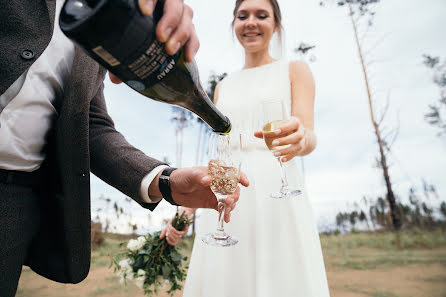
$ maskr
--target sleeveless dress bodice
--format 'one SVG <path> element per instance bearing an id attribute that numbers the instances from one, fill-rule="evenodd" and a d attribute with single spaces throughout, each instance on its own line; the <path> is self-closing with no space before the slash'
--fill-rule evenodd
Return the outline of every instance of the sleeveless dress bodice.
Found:
<path id="1" fill-rule="evenodd" d="M 229 247 L 215 247 L 204 244 L 200 239 L 203 234 L 215 231 L 217 224 L 217 212 L 213 210 L 202 210 L 197 221 L 197 235 L 195 239 L 183 297 L 329 297 L 328 287 L 319 238 L 316 225 L 296 158 L 284 164 L 289 184 L 302 190 L 303 194 L 294 198 L 276 199 L 269 198 L 269 193 L 279 190 L 281 184 L 279 163 L 266 146 L 263 140 L 254 137 L 253 132 L 260 129 L 259 105 L 261 101 L 284 100 L 291 111 L 291 85 L 289 77 L 289 63 L 282 59 L 269 64 L 236 72 L 228 76 L 220 83 L 219 96 L 217 107 L 232 120 L 234 133 L 242 133 L 242 170 L 247 174 L 251 185 L 247 188 L 241 187 L 240 199 L 231 215 L 231 221 L 225 225 L 225 230 L 240 241 L 237 245 Z"/>

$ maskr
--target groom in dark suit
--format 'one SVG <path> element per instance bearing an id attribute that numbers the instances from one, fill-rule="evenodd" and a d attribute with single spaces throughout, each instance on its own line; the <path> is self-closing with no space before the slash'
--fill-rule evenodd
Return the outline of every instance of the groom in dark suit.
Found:
<path id="1" fill-rule="evenodd" d="M 58 28 L 57 19 L 63 0 L 10 0 L 1 2 L 0 9 L 0 296 L 14 296 L 23 264 L 27 265 L 40 274 L 57 282 L 74 283 L 82 281 L 88 274 L 90 262 L 90 170 L 103 180 L 132 198 L 143 207 L 153 210 L 163 197 L 173 204 L 195 207 L 216 208 L 217 202 L 209 187 L 211 181 L 206 169 L 200 167 L 174 170 L 161 162 L 149 157 L 129 144 L 121 134 L 115 130 L 113 122 L 107 112 L 103 94 L 103 81 L 106 71 L 63 36 Z M 180 0 L 165 0 L 164 15 L 157 27 L 157 38 L 166 44 L 167 53 L 172 54 L 185 44 L 187 60 L 192 60 L 199 45 L 192 22 L 192 10 Z M 140 9 L 145 15 L 150 15 L 157 1 L 139 0 Z M 238 191 L 226 201 L 233 209 L 238 199 Z M 242 177 L 241 184 L 248 185 L 246 177 Z M 116 77 L 111 76 L 112 81 L 119 82 Z"/>

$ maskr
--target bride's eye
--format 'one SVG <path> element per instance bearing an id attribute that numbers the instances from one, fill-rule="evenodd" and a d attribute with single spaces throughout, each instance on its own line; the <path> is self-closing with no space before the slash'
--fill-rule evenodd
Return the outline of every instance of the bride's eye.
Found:
<path id="1" fill-rule="evenodd" d="M 247 19 L 247 16 L 245 15 L 239 15 L 236 17 L 240 20 L 244 20 Z"/>
<path id="2" fill-rule="evenodd" d="M 259 19 L 263 20 L 267 18 L 269 16 L 265 14 L 261 14 L 257 16 Z"/>

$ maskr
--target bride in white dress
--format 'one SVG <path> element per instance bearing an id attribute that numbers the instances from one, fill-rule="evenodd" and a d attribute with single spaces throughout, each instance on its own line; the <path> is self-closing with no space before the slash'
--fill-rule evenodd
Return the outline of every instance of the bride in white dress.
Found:
<path id="1" fill-rule="evenodd" d="M 237 245 L 229 247 L 215 247 L 204 244 L 201 240 L 201 235 L 215 230 L 217 223 L 217 213 L 213 210 L 203 210 L 198 220 L 199 235 L 195 239 L 183 297 L 330 297 L 319 238 L 313 213 L 294 157 L 307 155 L 313 151 L 316 145 L 316 138 L 313 131 L 314 81 L 308 66 L 303 62 L 279 60 L 274 60 L 269 53 L 270 40 L 275 31 L 281 33 L 281 15 L 277 0 L 237 0 L 234 11 L 233 29 L 245 52 L 245 64 L 243 69 L 228 76 L 217 87 L 215 100 L 219 109 L 230 118 L 234 127 L 242 131 L 243 160 L 242 169 L 250 179 L 250 187 L 241 189 L 239 203 L 231 214 L 231 221 L 225 225 L 225 231 L 239 240 Z M 285 100 L 292 118 L 280 128 L 279 140 L 281 145 L 289 144 L 287 148 L 270 152 L 262 139 L 258 124 L 259 105 L 263 100 Z M 282 158 L 289 184 L 302 190 L 302 195 L 290 198 L 274 199 L 268 197 L 269 193 L 276 192 L 281 186 L 280 169 L 274 153 Z M 189 214 L 191 209 L 185 209 Z"/>

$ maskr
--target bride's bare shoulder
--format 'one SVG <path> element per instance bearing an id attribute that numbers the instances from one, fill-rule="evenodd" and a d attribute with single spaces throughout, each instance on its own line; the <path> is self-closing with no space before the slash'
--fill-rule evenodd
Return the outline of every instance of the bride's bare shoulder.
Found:
<path id="1" fill-rule="evenodd" d="M 289 62 L 289 69 L 290 77 L 294 77 L 294 78 L 298 77 L 307 76 L 312 76 L 312 74 L 309 66 L 306 62 L 298 60 L 294 60 Z"/>

